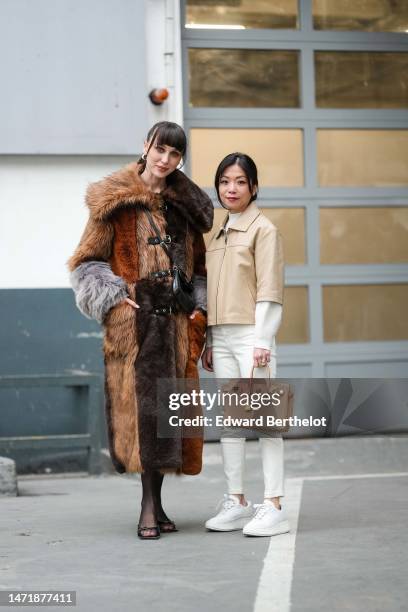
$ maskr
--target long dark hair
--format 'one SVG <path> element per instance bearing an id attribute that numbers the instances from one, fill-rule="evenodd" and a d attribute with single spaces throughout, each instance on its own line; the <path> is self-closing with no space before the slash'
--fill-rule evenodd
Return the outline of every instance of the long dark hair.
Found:
<path id="1" fill-rule="evenodd" d="M 222 202 L 219 193 L 219 182 L 225 171 L 229 167 L 236 164 L 241 167 L 246 176 L 251 194 L 255 187 L 255 193 L 252 195 L 249 203 L 257 199 L 258 179 L 257 167 L 252 158 L 245 154 L 240 152 L 235 152 L 227 155 L 220 163 L 216 171 L 215 178 L 215 187 L 218 199 L 221 205 L 226 208 Z"/>
<path id="2" fill-rule="evenodd" d="M 161 121 L 152 126 L 148 132 L 146 139 L 150 144 L 146 154 L 147 155 L 153 145 L 154 144 L 171 146 L 181 153 L 184 162 L 187 149 L 187 137 L 182 127 L 176 123 L 165 121 Z M 144 168 L 146 161 L 142 156 L 138 161 Z"/>

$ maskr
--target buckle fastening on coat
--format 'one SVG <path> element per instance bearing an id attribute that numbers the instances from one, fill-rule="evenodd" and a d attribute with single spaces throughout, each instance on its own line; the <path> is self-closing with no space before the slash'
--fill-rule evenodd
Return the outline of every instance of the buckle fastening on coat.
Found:
<path id="1" fill-rule="evenodd" d="M 166 244 L 170 244 L 171 242 L 171 237 L 170 235 L 166 235 L 162 237 L 157 236 L 148 238 L 148 243 L 153 245 Z"/>
<path id="2" fill-rule="evenodd" d="M 171 306 L 168 306 L 164 307 L 157 307 L 153 309 L 153 313 L 157 315 L 168 315 L 172 313 L 173 311 L 172 307 Z"/>
<path id="3" fill-rule="evenodd" d="M 151 277 L 154 278 L 161 278 L 174 275 L 173 274 L 173 270 L 171 269 L 165 269 L 167 270 L 162 270 L 156 271 L 151 273 Z"/>

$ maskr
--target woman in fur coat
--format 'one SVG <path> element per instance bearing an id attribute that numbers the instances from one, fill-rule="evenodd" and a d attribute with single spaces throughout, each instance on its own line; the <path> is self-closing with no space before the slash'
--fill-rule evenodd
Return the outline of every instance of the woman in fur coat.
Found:
<path id="1" fill-rule="evenodd" d="M 183 129 L 175 123 L 160 122 L 149 130 L 141 159 L 89 186 L 86 197 L 89 219 L 79 244 L 68 264 L 77 305 L 83 314 L 102 323 L 104 330 L 105 394 L 106 419 L 111 458 L 117 472 L 141 472 L 143 491 L 138 536 L 144 539 L 158 538 L 161 532 L 177 531 L 175 525 L 166 515 L 161 504 L 161 490 L 164 473 L 197 474 L 201 471 L 202 437 L 184 437 L 163 438 L 157 436 L 156 381 L 160 378 L 197 378 L 197 363 L 204 345 L 206 324 L 206 288 L 205 247 L 202 234 L 211 230 L 213 219 L 213 205 L 209 197 L 178 169 L 186 151 L 187 142 Z M 177 306 L 172 289 L 174 265 L 180 267 L 194 284 L 195 311 L 189 315 Z M 152 221 L 159 231 L 166 248 L 155 237 Z"/>

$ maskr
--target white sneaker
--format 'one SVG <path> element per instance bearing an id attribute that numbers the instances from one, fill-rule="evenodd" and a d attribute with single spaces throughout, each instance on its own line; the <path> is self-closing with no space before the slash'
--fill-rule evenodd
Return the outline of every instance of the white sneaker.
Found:
<path id="1" fill-rule="evenodd" d="M 272 502 L 266 499 L 263 504 L 255 504 L 256 511 L 254 516 L 250 522 L 246 524 L 243 530 L 243 534 L 249 536 L 271 536 L 286 533 L 290 530 L 288 521 L 284 509 L 278 510 Z"/>
<path id="2" fill-rule="evenodd" d="M 253 517 L 253 506 L 251 502 L 247 500 L 247 506 L 243 506 L 235 496 L 224 494 L 224 498 L 222 501 L 222 507 L 219 513 L 212 518 L 206 521 L 205 525 L 206 529 L 214 531 L 230 531 L 242 529 L 247 522 Z"/>

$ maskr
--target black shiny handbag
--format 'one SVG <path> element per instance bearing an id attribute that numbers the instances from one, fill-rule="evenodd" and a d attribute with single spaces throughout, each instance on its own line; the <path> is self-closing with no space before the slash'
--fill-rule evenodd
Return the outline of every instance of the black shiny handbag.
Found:
<path id="1" fill-rule="evenodd" d="M 194 310 L 195 304 L 193 297 L 193 288 L 194 290 L 193 282 L 188 280 L 184 272 L 176 266 L 173 266 L 173 294 L 178 304 L 183 311 L 190 314 Z"/>
<path id="2" fill-rule="evenodd" d="M 173 278 L 172 289 L 175 300 L 180 309 L 184 312 L 190 314 L 192 313 L 195 307 L 195 301 L 193 297 L 193 292 L 194 286 L 192 281 L 188 279 L 186 275 L 182 269 L 175 265 L 170 252 L 166 245 L 165 238 L 160 238 L 160 231 L 155 222 L 149 209 L 144 208 L 152 228 L 156 235 L 154 237 L 155 243 L 160 245 L 164 249 L 170 260 L 172 267 L 172 276 Z"/>

